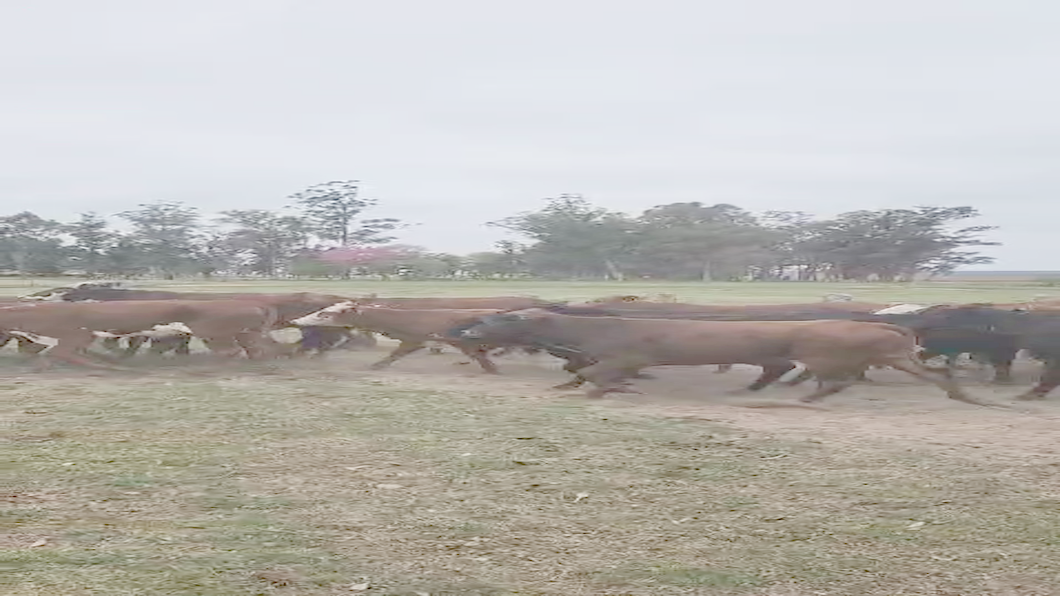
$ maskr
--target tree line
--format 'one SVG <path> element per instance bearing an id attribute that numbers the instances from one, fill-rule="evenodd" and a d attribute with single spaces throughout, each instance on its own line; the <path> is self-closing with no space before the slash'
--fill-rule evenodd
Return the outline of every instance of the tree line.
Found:
<path id="1" fill-rule="evenodd" d="M 84 213 L 74 222 L 53 221 L 27 211 L 0 218 L 0 272 L 10 275 L 48 275 L 77 274 L 93 277 L 162 277 L 233 275 L 272 277 L 338 277 L 361 276 L 416 278 L 750 280 L 825 280 L 894 281 L 947 273 L 961 266 L 993 261 L 974 249 L 998 244 L 982 238 L 993 227 L 963 225 L 979 215 L 972 207 L 923 207 L 853 211 L 828 219 L 797 211 L 774 211 L 756 214 L 734 205 L 685 202 L 657 206 L 634 215 L 604 209 L 573 193 L 546 200 L 543 208 L 486 224 L 518 236 L 519 240 L 498 241 L 496 250 L 464 255 L 431 252 L 425 248 L 394 243 L 394 233 L 406 224 L 397 219 L 365 217 L 378 202 L 362 197 L 356 180 L 321 183 L 291 196 L 285 210 L 252 209 L 223 211 L 211 219 L 181 202 L 154 202 L 115 215 L 123 230 L 98 213 Z"/>

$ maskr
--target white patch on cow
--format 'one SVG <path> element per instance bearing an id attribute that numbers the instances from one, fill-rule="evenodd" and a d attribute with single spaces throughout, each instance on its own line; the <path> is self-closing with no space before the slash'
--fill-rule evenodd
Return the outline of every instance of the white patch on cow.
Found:
<path id="1" fill-rule="evenodd" d="M 296 319 L 291 320 L 291 325 L 302 326 L 327 326 L 340 314 L 354 310 L 358 307 L 357 303 L 353 301 L 346 301 L 338 303 Z"/>
<path id="2" fill-rule="evenodd" d="M 140 333 L 139 335 L 150 338 L 162 338 L 186 335 L 193 335 L 191 329 L 181 322 L 172 322 L 172 323 L 156 325 L 151 329 Z"/>
<path id="3" fill-rule="evenodd" d="M 898 304 L 874 312 L 873 314 L 881 315 L 910 314 L 917 313 L 931 307 L 929 305 L 909 304 Z"/>
<path id="4" fill-rule="evenodd" d="M 178 322 L 156 325 L 150 329 L 135 332 L 120 334 L 104 331 L 94 331 L 93 334 L 98 337 L 104 338 L 141 337 L 156 339 L 188 335 L 192 335 L 192 331 L 185 324 Z"/>
<path id="5" fill-rule="evenodd" d="M 787 382 L 793 380 L 800 375 L 806 370 L 806 366 L 799 362 L 795 362 L 796 366 L 797 367 L 786 373 L 777 381 L 782 382 Z"/>
<path id="6" fill-rule="evenodd" d="M 18 300 L 22 301 L 43 302 L 55 302 L 62 301 L 63 296 L 69 291 L 67 290 L 63 290 L 59 291 L 56 291 L 45 294 L 19 296 Z"/>
<path id="7" fill-rule="evenodd" d="M 59 343 L 58 339 L 27 332 L 17 331 L 9 331 L 10 335 L 22 337 L 36 343 L 48 346 L 50 348 L 55 346 Z"/>

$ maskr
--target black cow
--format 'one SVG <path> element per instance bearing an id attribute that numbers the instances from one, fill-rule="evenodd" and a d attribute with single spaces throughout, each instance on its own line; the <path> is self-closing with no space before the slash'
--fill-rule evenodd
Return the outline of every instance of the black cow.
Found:
<path id="1" fill-rule="evenodd" d="M 1016 352 L 1024 348 L 1033 358 L 1043 361 L 1045 367 L 1037 385 L 1016 399 L 1042 399 L 1060 384 L 1060 311 L 1027 311 L 1016 309 L 1001 309 L 986 305 L 967 305 L 957 307 L 939 307 L 919 314 L 913 325 L 927 333 L 950 333 L 957 337 L 962 333 L 967 337 L 977 337 L 983 346 L 993 350 L 993 358 L 1005 361 L 1010 366 Z"/>

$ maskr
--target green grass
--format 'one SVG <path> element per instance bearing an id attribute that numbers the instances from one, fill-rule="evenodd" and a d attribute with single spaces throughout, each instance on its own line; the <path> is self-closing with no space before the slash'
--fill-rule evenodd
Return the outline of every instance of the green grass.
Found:
<path id="1" fill-rule="evenodd" d="M 898 594 L 1041 595 L 1054 593 L 1060 566 L 1060 511 L 1053 489 L 1040 475 L 987 459 L 971 461 L 904 449 L 758 437 L 702 421 L 668 419 L 577 399 L 523 399 L 475 390 L 435 391 L 406 386 L 401 378 L 366 376 L 335 361 L 294 364 L 261 376 L 249 368 L 156 371 L 150 376 L 81 377 L 59 372 L 4 388 L 5 453 L 14 463 L 5 494 L 2 593 L 21 596 L 138 595 L 232 596 L 266 594 L 310 596 L 354 593 L 400 595 L 599 595 L 893 596 Z"/>
<path id="2" fill-rule="evenodd" d="M 992 281 L 943 281 L 906 284 L 800 283 L 760 283 L 620 282 L 481 281 L 256 281 L 250 280 L 176 281 L 145 280 L 130 282 L 133 287 L 173 289 L 179 291 L 254 292 L 312 291 L 353 296 L 374 293 L 384 296 L 459 296 L 534 295 L 550 299 L 579 300 L 609 295 L 666 293 L 675 295 L 682 301 L 709 303 L 761 303 L 819 301 L 825 293 L 848 293 L 863 301 L 938 302 L 1005 302 L 1028 300 L 1041 293 L 1060 297 L 1060 289 L 1029 281 L 1000 282 Z M 11 296 L 68 284 L 70 280 L 26 280 L 8 278 L 0 280 L 0 296 Z"/>

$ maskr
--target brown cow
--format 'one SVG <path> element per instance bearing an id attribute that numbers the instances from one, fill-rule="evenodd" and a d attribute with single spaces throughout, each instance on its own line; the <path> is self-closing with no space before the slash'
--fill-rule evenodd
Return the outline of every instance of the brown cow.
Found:
<path id="1" fill-rule="evenodd" d="M 351 301 L 334 305 L 291 322 L 296 325 L 356 328 L 381 334 L 399 341 L 399 346 L 383 359 L 371 365 L 372 370 L 386 368 L 399 359 L 425 347 L 428 342 L 439 341 L 438 335 L 458 325 L 503 311 L 496 309 L 399 309 L 372 306 L 362 306 Z M 480 365 L 486 373 L 497 374 L 496 366 L 487 358 L 488 347 L 479 342 L 447 341 Z"/>
<path id="2" fill-rule="evenodd" d="M 423 310 L 446 309 L 463 309 L 518 310 L 538 307 L 552 304 L 552 302 L 533 297 L 513 296 L 479 297 L 400 297 L 388 298 L 376 296 L 352 300 L 358 305 L 371 305 L 397 309 L 419 309 Z"/>
<path id="3" fill-rule="evenodd" d="M 550 305 L 554 303 L 533 297 L 515 296 L 475 297 L 399 297 L 389 298 L 373 295 L 357 299 L 352 301 L 359 305 L 370 306 L 378 306 L 397 309 L 423 309 L 427 310 L 444 309 L 494 309 L 504 311 L 526 309 Z M 443 347 L 432 341 L 428 348 L 431 354 L 439 354 L 443 353 Z"/>
<path id="4" fill-rule="evenodd" d="M 50 338 L 56 342 L 52 349 L 42 354 L 44 366 L 50 358 L 86 366 L 105 367 L 84 357 L 82 353 L 100 333 L 124 335 L 147 331 L 159 326 L 182 324 L 203 340 L 212 352 L 233 357 L 245 351 L 248 357 L 255 357 L 269 353 L 271 346 L 264 335 L 276 324 L 277 316 L 275 308 L 256 302 L 228 300 L 220 301 L 168 301 L 151 301 L 87 303 L 50 303 L 0 308 L 0 329 L 8 334 L 30 338 Z"/>
<path id="5" fill-rule="evenodd" d="M 838 320 L 800 321 L 731 322 L 580 317 L 556 314 L 540 309 L 489 316 L 477 325 L 464 328 L 460 336 L 467 339 L 499 344 L 512 343 L 513 338 L 520 337 L 525 345 L 561 346 L 582 353 L 595 363 L 576 372 L 597 386 L 589 391 L 589 397 L 599 397 L 610 391 L 624 391 L 619 382 L 645 367 L 669 365 L 750 364 L 763 367 L 763 374 L 749 389 L 758 391 L 795 368 L 794 360 L 802 363 L 818 378 L 819 388 L 802 401 L 815 401 L 848 387 L 858 373 L 871 365 L 890 366 L 937 385 L 953 399 L 976 404 L 952 379 L 924 368 L 916 359 L 916 338 L 910 330 L 895 325 Z"/>

